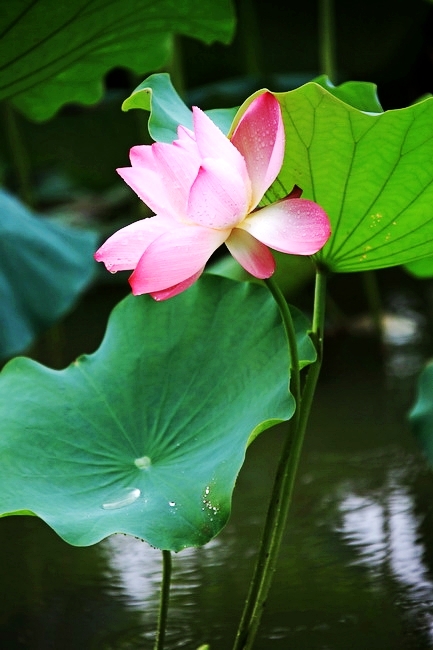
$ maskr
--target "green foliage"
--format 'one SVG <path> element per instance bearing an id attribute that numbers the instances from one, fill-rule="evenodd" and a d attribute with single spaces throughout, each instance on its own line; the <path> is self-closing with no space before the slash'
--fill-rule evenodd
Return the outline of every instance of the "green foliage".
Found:
<path id="1" fill-rule="evenodd" d="M 407 108 L 376 114 L 365 113 L 339 99 L 317 84 L 311 83 L 288 93 L 277 94 L 282 108 L 286 132 L 286 154 L 280 175 L 266 196 L 267 202 L 272 202 L 288 194 L 295 184 L 304 190 L 303 196 L 317 201 L 328 213 L 332 227 L 332 237 L 316 258 L 334 272 L 362 271 L 407 263 L 430 254 L 433 248 L 433 160 L 431 153 L 433 134 L 433 101 L 429 99 Z"/>
<path id="2" fill-rule="evenodd" d="M 375 84 L 367 82 L 348 81 L 336 87 L 325 74 L 314 79 L 314 82 L 320 85 L 330 93 L 342 101 L 362 111 L 376 113 L 384 112 L 382 108 L 377 95 L 377 88 Z"/>
<path id="3" fill-rule="evenodd" d="M 179 124 L 193 129 L 192 111 L 187 107 L 177 93 L 172 84 L 169 75 L 165 73 L 153 74 L 142 82 L 122 104 L 122 109 L 126 111 L 132 109 L 142 109 L 150 112 L 148 127 L 149 132 L 154 141 L 171 142 L 177 137 L 177 128 Z M 224 133 L 228 132 L 237 109 L 215 109 L 206 112 Z"/>
<path id="4" fill-rule="evenodd" d="M 6 366 L 1 375 L 0 403 L 2 472 L 0 476 L 1 508 L 2 514 L 20 514 L 29 510 L 46 521 L 63 538 L 73 545 L 90 545 L 115 532 L 128 533 L 147 540 L 153 546 L 174 551 L 206 543 L 220 531 L 229 516 L 232 491 L 250 438 L 277 422 L 291 418 L 295 403 L 287 388 L 289 362 L 284 331 L 276 305 L 266 288 L 208 275 L 187 291 L 166 302 L 157 303 L 147 296 L 125 298 L 113 311 L 104 341 L 96 354 L 80 358 L 64 371 L 54 371 L 27 359 L 15 359 Z M 302 324 L 297 326 L 301 358 L 314 361 L 314 349 Z"/>
<path id="5" fill-rule="evenodd" d="M 431 155 L 431 142 L 433 138 L 433 99 L 429 99 L 404 109 L 382 112 L 373 84 L 353 82 L 334 87 L 325 76 L 316 83 L 309 83 L 293 91 L 276 94 L 282 108 L 286 134 L 286 153 L 281 173 L 265 197 L 264 204 L 284 198 L 296 184 L 303 189 L 303 197 L 315 200 L 328 212 L 332 227 L 332 237 L 316 258 L 334 272 L 363 271 L 408 263 L 428 256 L 433 248 L 433 159 Z M 124 104 L 125 108 L 140 107 L 150 111 L 150 130 L 154 138 L 169 142 L 174 138 L 178 123 L 191 127 L 191 114 L 167 80 L 153 74 Z M 228 134 L 232 130 L 257 93 L 246 101 L 237 114 Z"/>
<path id="6" fill-rule="evenodd" d="M 91 281 L 96 270 L 93 254 L 97 240 L 97 233 L 71 228 L 33 215 L 24 205 L 4 191 L 0 189 L 0 323 L 0 358 L 6 358 L 24 350 L 38 333 L 59 319 L 73 304 L 77 297 Z"/>
<path id="7" fill-rule="evenodd" d="M 428 278 L 433 277 L 433 256 L 429 256 L 419 260 L 409 263 L 405 265 L 405 269 L 411 274 L 416 277 L 421 278 Z"/>
<path id="8" fill-rule="evenodd" d="M 113 0 L 108 3 L 103 0 L 71 0 L 65 3 L 54 0 L 16 0 L 4 3 L 0 17 L 0 66 L 2 70 L 0 89 L 0 99 L 9 99 L 28 116 L 36 120 L 48 119 L 66 102 L 94 103 L 102 97 L 104 76 L 111 68 L 122 66 L 141 75 L 167 63 L 171 53 L 171 37 L 173 33 L 188 35 L 209 43 L 217 39 L 227 43 L 233 35 L 234 14 L 229 0 L 160 0 L 156 3 L 139 0 Z"/>
<path id="9" fill-rule="evenodd" d="M 433 465 L 433 362 L 429 362 L 426 366 L 420 376 L 418 384 L 417 396 L 413 407 L 409 415 L 410 422 L 420 445 L 430 465 Z"/>

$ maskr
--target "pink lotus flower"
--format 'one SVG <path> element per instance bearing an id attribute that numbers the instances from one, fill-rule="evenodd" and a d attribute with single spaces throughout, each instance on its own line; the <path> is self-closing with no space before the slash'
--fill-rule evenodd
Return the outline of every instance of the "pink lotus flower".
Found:
<path id="1" fill-rule="evenodd" d="M 117 169 L 118 173 L 154 212 L 156 216 L 136 222 L 116 232 L 96 251 L 95 260 L 104 262 L 109 271 L 134 270 L 129 279 L 134 295 L 150 293 L 157 301 L 171 297 L 191 286 L 201 274 L 210 256 L 224 242 L 233 256 L 251 275 L 262 279 L 270 277 L 276 268 L 270 248 L 286 253 L 301 255 L 313 255 L 325 244 L 330 235 L 329 220 L 322 208 L 312 201 L 290 196 L 273 204 L 257 208 L 262 197 L 278 175 L 283 162 L 285 143 L 283 123 L 279 103 L 271 93 L 266 92 L 254 99 L 242 117 L 229 140 L 199 108 L 193 107 L 194 132 L 180 125 L 178 129 L 178 139 L 171 144 L 161 143 L 133 147 L 130 152 L 131 167 Z"/>

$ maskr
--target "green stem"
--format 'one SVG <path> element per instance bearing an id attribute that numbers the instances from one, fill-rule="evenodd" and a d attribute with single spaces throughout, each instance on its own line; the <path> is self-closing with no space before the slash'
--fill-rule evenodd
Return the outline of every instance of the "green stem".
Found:
<path id="1" fill-rule="evenodd" d="M 323 354 L 324 329 L 326 302 L 326 293 L 327 273 L 325 269 L 319 266 L 316 269 L 316 276 L 314 302 L 314 306 L 312 326 L 312 337 L 315 344 L 317 353 L 320 357 L 319 361 L 322 361 L 321 355 Z"/>
<path id="2" fill-rule="evenodd" d="M 275 570 L 282 538 L 285 528 L 306 428 L 322 360 L 326 286 L 326 276 L 319 267 L 316 272 L 316 282 L 312 337 L 317 350 L 317 359 L 310 367 L 302 397 L 297 406 L 297 416 L 289 424 L 289 434 L 286 438 L 278 466 L 258 556 L 246 603 L 233 648 L 233 650 L 250 650 L 253 646 Z M 284 322 L 287 326 L 286 315 L 282 313 Z"/>
<path id="3" fill-rule="evenodd" d="M 291 372 L 290 381 L 290 387 L 297 406 L 300 402 L 301 395 L 300 382 L 300 376 L 298 352 L 296 337 L 293 321 L 289 307 L 276 281 L 271 277 L 265 281 L 279 308 L 285 329 L 288 341 L 290 354 L 290 368 Z"/>
<path id="4" fill-rule="evenodd" d="M 164 646 L 167 618 L 169 598 L 172 567 L 172 563 L 171 552 L 166 550 L 162 550 L 163 566 L 163 573 L 161 591 L 158 624 L 156 639 L 154 650 L 163 650 Z"/>
<path id="5" fill-rule="evenodd" d="M 179 36 L 172 36 L 171 41 L 171 46 L 172 50 L 170 60 L 166 67 L 166 70 L 170 75 L 172 83 L 178 93 L 181 97 L 185 97 L 186 84 L 184 72 L 182 49 L 181 40 Z"/>
<path id="6" fill-rule="evenodd" d="M 362 274 L 364 289 L 367 299 L 370 312 L 376 332 L 380 337 L 383 342 L 384 332 L 382 316 L 383 312 L 379 288 L 375 271 L 367 271 Z"/>
<path id="7" fill-rule="evenodd" d="M 262 77 L 264 74 L 264 68 L 263 64 L 264 58 L 262 49 L 262 33 L 261 26 L 258 19 L 256 7 L 250 0 L 240 0 L 237 4 L 238 14 L 238 29 L 237 36 L 240 45 L 239 50 L 243 59 L 243 70 L 246 75 L 254 77 Z"/>
<path id="8" fill-rule="evenodd" d="M 333 0 L 319 0 L 318 12 L 319 26 L 319 64 L 321 73 L 327 75 L 330 80 L 335 80 L 336 67 L 335 60 L 335 36 L 334 13 L 334 5 Z"/>
<path id="9" fill-rule="evenodd" d="M 327 278 L 326 271 L 318 267 L 316 270 L 316 277 L 313 319 L 311 337 L 315 346 L 317 355 L 316 361 L 309 368 L 302 395 L 300 423 L 300 428 L 305 430 L 308 420 L 322 363 L 323 357 L 324 330 L 326 301 L 326 284 Z"/>
<path id="10" fill-rule="evenodd" d="M 16 179 L 18 184 L 18 194 L 22 201 L 29 206 L 33 206 L 33 196 L 30 177 L 30 163 L 20 130 L 16 114 L 14 109 L 10 103 L 4 101 L 3 108 L 3 115 L 7 140 L 10 152 L 11 161 Z"/>

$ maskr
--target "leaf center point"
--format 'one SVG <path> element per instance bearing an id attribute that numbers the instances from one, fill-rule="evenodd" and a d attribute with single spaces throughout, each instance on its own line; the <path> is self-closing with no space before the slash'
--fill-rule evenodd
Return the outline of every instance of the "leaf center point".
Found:
<path id="1" fill-rule="evenodd" d="M 142 456 L 142 457 L 135 459 L 134 463 L 138 469 L 143 470 L 148 469 L 151 465 L 151 459 L 147 456 Z"/>

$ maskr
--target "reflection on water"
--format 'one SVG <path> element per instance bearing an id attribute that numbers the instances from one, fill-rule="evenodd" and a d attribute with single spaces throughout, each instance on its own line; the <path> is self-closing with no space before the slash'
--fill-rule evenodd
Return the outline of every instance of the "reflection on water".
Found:
<path id="1" fill-rule="evenodd" d="M 124 536 L 113 536 L 103 542 L 102 546 L 112 572 L 112 577 L 116 576 L 116 588 L 113 593 L 117 598 L 121 597 L 123 601 L 141 615 L 143 626 L 142 635 L 148 642 L 148 647 L 152 647 L 151 642 L 154 638 L 155 627 L 159 602 L 159 583 L 161 576 L 161 552 L 151 548 L 135 538 Z M 215 540 L 202 549 L 187 549 L 178 556 L 174 556 L 173 579 L 171 594 L 172 607 L 170 614 L 171 623 L 167 636 L 169 647 L 178 648 L 194 647 L 194 643 L 201 627 L 200 622 L 196 625 L 196 616 L 200 609 L 200 590 L 202 586 L 200 578 L 200 564 L 204 563 L 214 568 L 219 567 L 225 555 L 217 553 L 221 543 Z"/>
<path id="2" fill-rule="evenodd" d="M 358 556 L 354 563 L 365 567 L 372 573 L 373 581 L 387 575 L 397 583 L 397 590 L 404 596 L 406 608 L 419 615 L 421 627 L 428 633 L 429 640 L 433 643 L 433 581 L 430 576 L 430 572 L 424 561 L 425 546 L 418 534 L 419 518 L 415 514 L 415 504 L 412 496 L 398 478 L 391 475 L 388 485 L 380 495 L 361 496 L 348 491 L 340 503 L 342 522 L 338 529 L 346 543 L 354 548 Z"/>
<path id="3" fill-rule="evenodd" d="M 215 539 L 201 549 L 187 549 L 173 557 L 173 581 L 171 596 L 170 624 L 167 636 L 169 648 L 195 648 L 208 638 L 207 623 L 206 616 L 211 616 L 213 604 L 209 602 L 209 608 L 204 621 L 200 620 L 203 613 L 204 597 L 204 583 L 209 588 L 213 582 L 215 587 L 218 583 L 212 578 L 208 581 L 205 577 L 206 573 L 219 575 L 219 581 L 224 570 L 226 548 L 219 539 Z M 159 601 L 159 583 L 161 575 L 161 554 L 158 550 L 150 548 L 135 538 L 123 536 L 113 536 L 102 543 L 113 577 L 116 576 L 116 587 L 112 594 L 122 598 L 129 608 L 133 608 L 142 615 L 143 625 L 143 638 L 148 640 L 149 646 L 154 638 L 155 625 Z"/>
<path id="4" fill-rule="evenodd" d="M 421 650 L 433 648 L 433 480 L 406 426 L 405 413 L 412 398 L 414 373 L 424 357 L 416 317 L 401 324 L 386 338 L 383 360 L 371 340 L 354 336 L 328 342 L 325 366 L 302 461 L 289 523 L 256 650 Z M 118 534 L 87 550 L 68 547 L 36 518 L 0 518 L 0 541 L 1 565 L 0 648 L 7 650 L 131 650 L 152 648 L 157 614 L 161 561 L 160 552 L 133 538 Z M 248 584 L 277 457 L 285 427 L 260 435 L 252 446 L 236 488 L 232 517 L 221 535 L 203 548 L 186 550 L 173 557 L 173 582 L 167 649 L 196 650 L 201 643 L 211 643 L 211 650 L 230 649 Z M 129 492 L 109 500 L 108 507 L 119 507 L 135 493 Z"/>
<path id="5" fill-rule="evenodd" d="M 360 496 L 349 492 L 340 503 L 342 515 L 342 523 L 339 529 L 346 543 L 354 547 L 359 555 L 359 562 L 372 570 L 374 575 L 378 575 L 386 569 L 400 582 L 414 590 L 431 592 L 433 584 L 428 578 L 427 569 L 423 562 L 423 547 L 416 535 L 418 522 L 414 515 L 414 501 L 404 488 L 396 481 L 386 492 L 376 498 Z"/>

